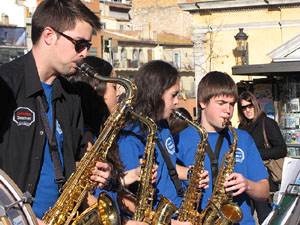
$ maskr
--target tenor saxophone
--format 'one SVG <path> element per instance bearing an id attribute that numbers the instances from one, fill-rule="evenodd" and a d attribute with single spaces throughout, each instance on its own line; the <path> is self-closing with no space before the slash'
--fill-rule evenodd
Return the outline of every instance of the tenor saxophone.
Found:
<path id="1" fill-rule="evenodd" d="M 198 143 L 195 153 L 195 161 L 192 166 L 192 172 L 188 179 L 188 185 L 185 191 L 180 209 L 179 210 L 178 220 L 184 222 L 188 221 L 195 225 L 199 223 L 200 214 L 198 211 L 199 205 L 202 195 L 202 190 L 197 187 L 201 179 L 201 173 L 204 169 L 205 147 L 207 140 L 208 135 L 204 127 L 188 119 L 179 112 L 174 110 L 173 113 L 175 116 L 185 121 L 197 130 L 201 139 Z"/>
<path id="2" fill-rule="evenodd" d="M 59 225 L 63 224 L 68 225 L 72 222 L 75 224 L 87 224 L 86 221 L 95 216 L 89 215 L 92 213 L 84 212 L 88 217 L 78 217 L 78 208 L 81 204 L 87 193 L 93 191 L 95 188 L 96 184 L 89 179 L 90 175 L 90 171 L 94 168 L 97 161 L 106 161 L 106 155 L 114 139 L 122 127 L 124 123 L 126 113 L 131 110 L 131 104 L 134 98 L 136 90 L 136 86 L 128 80 L 117 78 L 105 77 L 101 76 L 90 66 L 84 63 L 85 64 L 78 64 L 78 69 L 85 75 L 90 76 L 102 81 L 117 83 L 123 86 L 127 91 L 127 98 L 117 105 L 112 113 L 105 122 L 104 127 L 91 149 L 85 153 L 75 171 L 66 182 L 62 188 L 62 192 L 54 206 L 47 211 L 42 218 L 42 221 L 48 225 Z M 119 225 L 121 224 L 119 215 L 115 204 L 109 195 L 98 196 L 98 201 L 95 206 L 90 209 L 97 214 L 97 220 L 94 224 Z M 76 214 L 78 218 L 74 218 Z"/>
<path id="3" fill-rule="evenodd" d="M 223 156 L 221 164 L 216 180 L 212 195 L 208 202 L 208 204 L 201 214 L 201 223 L 204 225 L 226 225 L 240 222 L 243 218 L 243 214 L 241 209 L 238 205 L 233 202 L 233 197 L 231 192 L 226 192 L 224 185 L 226 177 L 232 173 L 234 169 L 236 148 L 237 148 L 237 135 L 235 131 L 232 127 L 231 123 L 228 119 L 224 119 L 224 123 L 228 128 L 232 134 L 233 138 L 233 142 L 229 149 L 227 153 Z"/>
<path id="4" fill-rule="evenodd" d="M 141 166 L 141 180 L 138 188 L 137 197 L 137 203 L 132 220 L 136 221 L 143 222 L 153 225 L 168 225 L 170 221 L 172 216 L 177 210 L 176 206 L 169 200 L 165 196 L 160 195 L 160 201 L 155 211 L 152 210 L 153 206 L 153 198 L 155 193 L 155 189 L 152 184 L 153 171 L 152 171 L 155 159 L 154 155 L 155 151 L 155 142 L 157 138 L 156 134 L 157 126 L 155 122 L 151 118 L 143 116 L 132 111 L 131 113 L 139 119 L 143 123 L 147 126 L 149 133 L 147 136 L 147 141 L 145 149 L 144 154 L 143 162 Z"/>

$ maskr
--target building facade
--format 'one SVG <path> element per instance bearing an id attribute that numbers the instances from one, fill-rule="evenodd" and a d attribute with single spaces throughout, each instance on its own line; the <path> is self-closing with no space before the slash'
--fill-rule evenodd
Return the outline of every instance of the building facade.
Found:
<path id="1" fill-rule="evenodd" d="M 244 65 L 269 63 L 273 61 L 272 52 L 278 47 L 300 34 L 300 0 L 259 0 L 253 1 L 249 0 L 213 1 L 183 1 L 178 4 L 181 10 L 189 12 L 193 17 L 193 32 L 192 39 L 194 43 L 195 61 L 195 79 L 197 84 L 206 73 L 210 71 L 217 70 L 232 74 L 232 67 L 237 65 L 236 57 L 238 48 L 238 44 L 236 38 L 241 29 L 247 37 L 245 49 L 247 57 Z M 253 79 L 252 74 L 244 74 L 232 76 L 237 83 L 243 80 L 251 81 Z M 236 113 L 232 121 L 234 125 L 239 124 Z M 265 74 L 260 74 L 262 78 Z"/>

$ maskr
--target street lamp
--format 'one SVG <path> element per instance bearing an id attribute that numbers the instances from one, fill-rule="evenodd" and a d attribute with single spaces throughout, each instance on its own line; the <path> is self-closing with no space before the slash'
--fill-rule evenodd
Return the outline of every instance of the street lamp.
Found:
<path id="1" fill-rule="evenodd" d="M 239 28 L 239 32 L 234 36 L 235 40 L 236 40 L 237 46 L 234 50 L 234 55 L 236 59 L 236 65 L 248 65 L 248 45 L 247 41 L 248 37 L 246 33 L 243 32 L 244 29 L 243 28 Z"/>

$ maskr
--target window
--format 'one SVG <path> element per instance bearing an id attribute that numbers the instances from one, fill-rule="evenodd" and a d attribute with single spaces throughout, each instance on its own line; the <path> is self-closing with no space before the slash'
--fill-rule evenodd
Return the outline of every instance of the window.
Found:
<path id="1" fill-rule="evenodd" d="M 180 53 L 179 52 L 175 52 L 173 55 L 173 64 L 178 70 L 180 67 L 180 63 L 181 65 L 180 60 Z"/>
<path id="2" fill-rule="evenodd" d="M 101 21 L 100 25 L 101 23 L 101 29 L 106 29 L 106 23 L 102 23 Z"/>
<path id="3" fill-rule="evenodd" d="M 122 48 L 121 51 L 121 63 L 122 67 L 127 67 L 127 52 L 125 48 Z"/>
<path id="4" fill-rule="evenodd" d="M 143 64 L 143 52 L 141 48 L 139 51 L 139 56 L 138 54 L 139 59 L 138 57 L 139 64 L 140 66 L 142 62 Z"/>
<path id="5" fill-rule="evenodd" d="M 139 53 L 137 49 L 134 49 L 133 52 L 132 58 L 132 62 L 133 68 L 138 68 Z"/>
<path id="6" fill-rule="evenodd" d="M 120 24 L 120 30 L 124 30 L 124 25 L 122 24 Z"/>

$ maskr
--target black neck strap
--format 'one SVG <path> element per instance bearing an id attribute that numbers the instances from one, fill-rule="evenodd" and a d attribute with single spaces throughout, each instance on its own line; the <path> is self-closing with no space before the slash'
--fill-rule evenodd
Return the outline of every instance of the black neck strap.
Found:
<path id="1" fill-rule="evenodd" d="M 48 138 L 48 142 L 53 163 L 54 167 L 55 177 L 55 181 L 59 186 L 60 189 L 63 185 L 65 181 L 65 179 L 63 175 L 62 167 L 60 158 L 58 148 L 55 131 L 56 131 L 56 118 L 55 107 L 55 103 L 53 103 L 52 108 L 52 118 L 53 124 L 52 129 L 51 129 L 49 121 L 46 114 L 45 108 L 42 101 L 42 97 L 40 95 L 36 97 L 38 101 L 40 106 L 40 112 L 43 124 L 46 134 Z"/>
<path id="2" fill-rule="evenodd" d="M 178 196 L 182 197 L 184 193 L 184 190 L 178 177 L 178 175 L 176 169 L 173 164 L 168 151 L 167 151 L 165 147 L 163 147 L 158 139 L 156 139 L 156 143 L 166 163 L 168 170 L 170 176 L 172 181 L 173 182 L 176 189 L 177 193 Z"/>
<path id="3" fill-rule="evenodd" d="M 212 178 L 212 183 L 213 187 L 211 188 L 214 188 L 215 183 L 218 172 L 218 161 L 221 148 L 224 140 L 224 136 L 222 132 L 220 132 L 215 147 L 214 151 L 212 151 L 212 149 L 208 141 L 205 146 L 206 152 L 210 159 L 211 164 Z"/>

